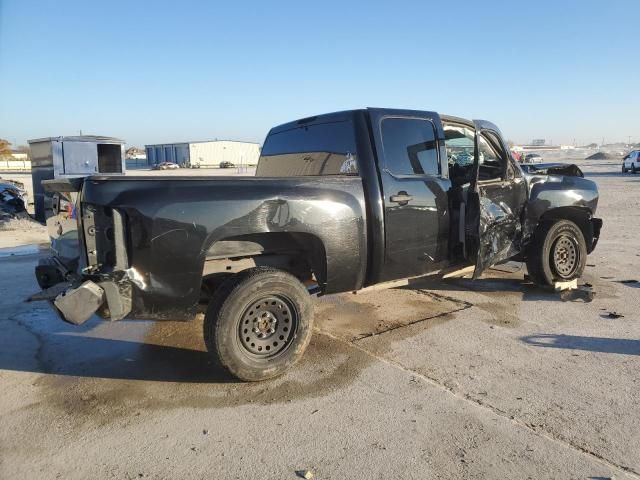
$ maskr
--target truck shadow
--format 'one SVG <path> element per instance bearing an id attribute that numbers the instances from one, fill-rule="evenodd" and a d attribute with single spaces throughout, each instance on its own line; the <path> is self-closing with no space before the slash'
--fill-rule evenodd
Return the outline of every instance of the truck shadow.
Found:
<path id="1" fill-rule="evenodd" d="M 504 272 L 491 270 L 485 277 L 474 280 L 467 278 L 443 278 L 438 276 L 417 278 L 409 281 L 409 288 L 422 288 L 427 290 L 457 292 L 472 292 L 500 296 L 507 294 L 516 294 L 521 295 L 520 301 L 563 301 L 560 294 L 549 288 L 540 287 L 523 278 L 523 272 Z"/>
<path id="2" fill-rule="evenodd" d="M 520 337 L 522 341 L 532 346 L 576 350 L 605 353 L 610 353 L 626 355 L 640 355 L 640 340 L 599 337 L 592 337 L 558 334 L 539 334 Z"/>
<path id="3" fill-rule="evenodd" d="M 166 321 L 164 326 L 148 322 L 126 321 L 110 325 L 94 318 L 79 328 L 60 321 L 52 312 L 37 309 L 10 318 L 7 322 L 5 341 L 0 340 L 0 369 L 73 376 L 178 382 L 200 382 L 227 383 L 236 381 L 225 371 L 214 365 L 201 344 L 201 334 L 196 325 Z"/>
<path id="4" fill-rule="evenodd" d="M 8 370 L 48 374 L 48 381 L 55 382 L 56 376 L 118 380 L 141 380 L 161 383 L 147 387 L 156 389 L 167 383 L 191 385 L 179 391 L 188 396 L 192 391 L 221 392 L 226 395 L 232 392 L 258 392 L 251 401 L 266 403 L 282 401 L 295 397 L 314 397 L 322 394 L 324 389 L 350 383 L 372 359 L 363 354 L 354 353 L 325 335 L 315 333 L 310 345 L 298 366 L 289 373 L 272 381 L 252 383 L 242 382 L 212 362 L 202 339 L 202 319 L 198 318 L 190 322 L 124 320 L 119 322 L 105 322 L 94 317 L 81 327 L 63 323 L 49 308 L 36 308 L 21 312 L 0 321 L 4 334 L 0 339 L 0 370 Z M 241 402 L 236 396 L 229 396 L 228 401 Z M 217 385 L 221 389 L 205 390 Z M 277 389 L 282 395 L 273 394 Z"/>

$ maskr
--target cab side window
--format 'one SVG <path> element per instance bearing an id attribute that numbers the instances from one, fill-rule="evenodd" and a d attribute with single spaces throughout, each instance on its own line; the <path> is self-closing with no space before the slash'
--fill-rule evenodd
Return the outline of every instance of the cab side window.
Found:
<path id="1" fill-rule="evenodd" d="M 392 174 L 400 176 L 413 175 L 431 175 L 436 176 L 441 174 L 437 146 L 436 135 L 433 123 L 429 120 L 413 118 L 397 118 L 391 117 L 382 119 L 381 128 L 381 134 L 384 152 L 385 166 Z"/>
<path id="2" fill-rule="evenodd" d="M 506 153 L 496 135 L 491 132 L 483 131 L 479 137 L 479 163 L 478 180 L 485 181 L 505 178 L 508 161 Z"/>

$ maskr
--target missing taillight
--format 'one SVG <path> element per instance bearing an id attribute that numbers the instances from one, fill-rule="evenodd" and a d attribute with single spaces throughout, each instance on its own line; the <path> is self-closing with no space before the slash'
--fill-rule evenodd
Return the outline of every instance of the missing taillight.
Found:
<path id="1" fill-rule="evenodd" d="M 88 204 L 83 204 L 83 226 L 88 267 L 105 271 L 124 269 L 128 268 L 128 259 L 125 236 L 125 217 L 116 209 Z"/>

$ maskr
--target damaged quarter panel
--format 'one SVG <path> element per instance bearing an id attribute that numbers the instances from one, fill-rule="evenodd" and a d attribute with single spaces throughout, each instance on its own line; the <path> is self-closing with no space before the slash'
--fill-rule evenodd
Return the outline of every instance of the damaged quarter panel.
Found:
<path id="1" fill-rule="evenodd" d="M 129 253 L 126 277 L 131 286 L 132 306 L 130 317 L 164 319 L 189 319 L 195 315 L 200 293 L 205 257 L 215 242 L 257 233 L 280 232 L 309 234 L 321 242 L 326 258 L 325 272 L 316 272 L 321 288 L 326 294 L 360 288 L 364 280 L 367 255 L 367 236 L 363 188 L 361 177 L 323 177 L 321 183 L 314 177 L 271 178 L 243 177 L 175 177 L 171 179 L 148 177 L 111 178 L 93 177 L 84 184 L 82 204 L 109 207 L 123 214 L 127 224 L 127 249 Z"/>

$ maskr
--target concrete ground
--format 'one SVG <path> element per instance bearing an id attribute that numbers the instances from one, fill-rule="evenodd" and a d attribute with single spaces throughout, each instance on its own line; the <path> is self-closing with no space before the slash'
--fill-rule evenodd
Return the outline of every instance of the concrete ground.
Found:
<path id="1" fill-rule="evenodd" d="M 640 478 L 640 316 L 640 249 L 640 176 L 620 175 L 618 162 L 581 162 L 602 191 L 599 212 L 605 223 L 602 237 L 580 283 L 590 282 L 596 294 L 591 303 L 567 300 L 527 284 L 520 266 L 511 264 L 492 270 L 480 280 L 415 281 L 405 288 L 328 297 L 316 301 L 316 333 L 302 362 L 282 378 L 257 384 L 240 384 L 209 368 L 199 321 L 189 323 L 126 321 L 110 323 L 93 320 L 78 328 L 58 321 L 47 305 L 22 301 L 37 289 L 31 270 L 42 252 L 34 246 L 0 252 L 0 478 L 296 478 L 296 471 L 310 469 L 318 479 L 535 478 Z M 610 319 L 612 311 L 625 316 Z"/>

